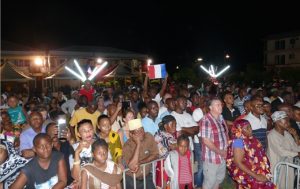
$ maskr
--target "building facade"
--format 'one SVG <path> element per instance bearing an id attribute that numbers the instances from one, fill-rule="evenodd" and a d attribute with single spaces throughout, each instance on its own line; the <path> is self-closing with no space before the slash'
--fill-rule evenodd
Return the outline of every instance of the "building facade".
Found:
<path id="1" fill-rule="evenodd" d="M 267 36 L 264 40 L 264 67 L 268 70 L 278 70 L 286 68 L 300 68 L 300 32 L 293 32 L 291 33 L 287 33 Z"/>

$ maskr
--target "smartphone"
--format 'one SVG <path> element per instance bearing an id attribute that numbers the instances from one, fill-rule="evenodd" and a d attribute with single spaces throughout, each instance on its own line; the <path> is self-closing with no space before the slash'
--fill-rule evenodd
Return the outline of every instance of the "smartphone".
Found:
<path id="1" fill-rule="evenodd" d="M 122 104 L 122 110 L 127 110 L 130 106 L 130 101 L 123 101 Z"/>
<path id="2" fill-rule="evenodd" d="M 58 138 L 60 139 L 64 139 L 66 138 L 62 137 L 62 132 L 67 132 L 67 128 L 66 119 L 64 118 L 60 118 L 57 120 L 58 130 Z"/>

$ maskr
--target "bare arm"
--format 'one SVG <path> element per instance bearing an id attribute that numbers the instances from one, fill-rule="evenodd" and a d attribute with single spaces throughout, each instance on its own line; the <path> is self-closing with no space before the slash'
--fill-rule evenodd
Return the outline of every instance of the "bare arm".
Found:
<path id="1" fill-rule="evenodd" d="M 146 95 L 147 97 L 148 89 L 148 75 L 146 74 L 143 87 L 143 99 Z"/>
<path id="2" fill-rule="evenodd" d="M 85 170 L 84 169 L 81 173 L 81 174 L 80 189 L 87 189 L 87 181 L 88 179 L 87 174 Z"/>
<path id="3" fill-rule="evenodd" d="M 10 189 L 17 189 L 24 188 L 25 184 L 26 186 L 27 179 L 26 175 L 22 172 L 21 172 L 15 181 L 10 187 Z"/>
<path id="4" fill-rule="evenodd" d="M 167 86 L 168 74 L 167 74 L 163 82 L 162 89 L 161 87 L 160 93 L 160 97 L 163 97 L 164 94 Z"/>
<path id="5" fill-rule="evenodd" d="M 181 127 L 181 134 L 184 134 L 188 136 L 193 136 L 199 133 L 199 126 L 195 126 L 191 127 Z"/>
<path id="6" fill-rule="evenodd" d="M 137 143 L 134 153 L 132 157 L 128 163 L 128 166 L 130 170 L 134 171 L 134 172 L 138 170 L 139 166 L 139 160 L 138 155 L 139 157 L 139 151 L 141 143 L 139 143 L 141 142 Z"/>
<path id="7" fill-rule="evenodd" d="M 139 161 L 139 164 L 142 164 L 150 162 L 154 160 L 158 159 L 159 155 L 160 154 L 153 154 L 144 159 Z"/>
<path id="8" fill-rule="evenodd" d="M 29 159 L 35 156 L 35 152 L 31 149 L 26 149 L 21 151 L 23 157 L 27 159 Z"/>
<path id="9" fill-rule="evenodd" d="M 119 113 L 122 108 L 122 104 L 120 101 L 117 105 L 117 108 L 113 115 L 108 119 L 110 119 L 110 123 L 113 124 L 115 121 Z"/>
<path id="10" fill-rule="evenodd" d="M 53 187 L 53 189 L 61 189 L 65 188 L 65 187 L 67 184 L 67 170 L 65 160 L 62 158 L 61 158 L 58 163 L 58 183 L 56 183 Z"/>
<path id="11" fill-rule="evenodd" d="M 211 150 L 218 154 L 219 154 L 224 158 L 225 158 L 227 154 L 226 155 L 226 150 L 222 150 L 218 149 L 212 141 L 207 138 L 202 138 L 202 142 Z"/>
<path id="12" fill-rule="evenodd" d="M 268 181 L 268 180 L 264 175 L 258 174 L 255 173 L 251 171 L 248 167 L 244 165 L 243 161 L 244 157 L 244 149 L 238 148 L 234 148 L 234 162 L 237 166 L 239 168 L 247 174 L 251 176 L 259 181 L 264 182 Z"/>

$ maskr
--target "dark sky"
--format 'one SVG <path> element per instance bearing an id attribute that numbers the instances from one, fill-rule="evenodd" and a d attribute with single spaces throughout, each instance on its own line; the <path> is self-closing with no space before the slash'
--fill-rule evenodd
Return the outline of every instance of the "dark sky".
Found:
<path id="1" fill-rule="evenodd" d="M 75 1 L 25 1 L 3 0 L 1 8 L 1 39 L 41 49 L 63 47 L 71 45 L 84 45 L 107 46 L 144 53 L 154 58 L 156 63 L 165 62 L 170 66 L 191 64 L 199 55 L 209 62 L 222 62 L 225 53 L 229 53 L 231 57 L 230 61 L 237 68 L 241 68 L 247 63 L 260 62 L 262 55 L 262 38 L 270 34 L 300 30 L 300 26 L 298 5 L 294 3 L 282 2 L 274 6 L 269 6 L 261 4 L 221 4 L 216 1 L 207 6 L 202 0 L 191 3 L 187 1 L 163 1 L 159 2 L 151 1 L 141 1 L 137 2 L 127 1 Z"/>

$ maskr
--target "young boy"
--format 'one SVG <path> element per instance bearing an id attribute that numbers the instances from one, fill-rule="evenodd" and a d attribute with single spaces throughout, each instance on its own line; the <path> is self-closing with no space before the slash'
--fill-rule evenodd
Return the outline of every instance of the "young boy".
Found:
<path id="1" fill-rule="evenodd" d="M 47 189 L 53 188 L 57 189 L 61 188 L 61 189 L 65 187 L 67 182 L 67 176 L 66 165 L 62 154 L 58 152 L 51 150 L 53 145 L 50 136 L 44 133 L 39 133 L 41 134 L 36 135 L 33 141 L 34 146 L 33 149 L 36 155 L 30 162 L 23 167 L 20 174 L 16 180 L 11 187 L 11 189 L 24 188 L 25 185 L 26 188 Z"/>
<path id="2" fill-rule="evenodd" d="M 74 159 L 73 166 L 71 166 L 71 170 L 72 176 L 75 180 L 79 181 L 80 169 L 80 167 L 86 164 L 87 163 L 91 163 L 92 161 L 92 155 L 91 146 L 95 139 L 94 127 L 93 126 L 91 120 L 85 119 L 84 119 L 79 122 L 77 126 L 78 134 L 80 141 L 74 144 L 73 145 L 74 151 L 75 151 L 74 155 Z"/>

